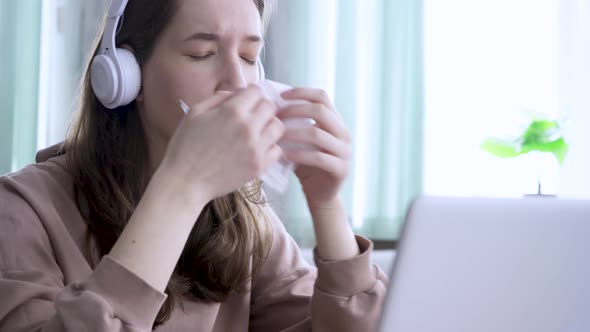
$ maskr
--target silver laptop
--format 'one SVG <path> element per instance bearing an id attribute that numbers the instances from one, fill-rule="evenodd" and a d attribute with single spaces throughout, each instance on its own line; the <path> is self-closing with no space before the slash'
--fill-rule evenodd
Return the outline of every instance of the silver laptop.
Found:
<path id="1" fill-rule="evenodd" d="M 563 200 L 555 198 L 496 199 L 423 197 L 416 200 L 408 212 L 398 252 L 390 278 L 390 283 L 379 331 L 398 332 L 430 332 L 434 331 L 465 332 L 581 332 L 590 331 L 590 201 Z"/>

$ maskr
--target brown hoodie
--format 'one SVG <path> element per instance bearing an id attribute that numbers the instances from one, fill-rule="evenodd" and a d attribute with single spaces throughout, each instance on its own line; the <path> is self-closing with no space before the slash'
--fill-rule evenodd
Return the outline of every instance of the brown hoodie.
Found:
<path id="1" fill-rule="evenodd" d="M 53 150 L 43 150 L 37 156 L 37 164 L 30 165 L 17 172 L 0 177 L 0 331 L 149 331 L 166 296 L 152 287 L 107 255 L 98 261 L 87 256 L 89 244 L 88 230 L 73 199 L 73 181 L 66 168 L 64 155 L 56 156 Z M 362 237 L 356 236 L 362 254 L 351 259 L 342 261 L 323 261 L 315 254 L 316 269 L 305 262 L 297 245 L 288 234 L 269 206 L 267 210 L 273 221 L 274 240 L 268 259 L 248 293 L 231 297 L 223 303 L 200 303 L 184 299 L 184 311 L 176 306 L 169 321 L 156 331 L 372 331 L 376 325 L 386 290 L 387 278 L 381 270 L 369 262 L 373 243 Z"/>

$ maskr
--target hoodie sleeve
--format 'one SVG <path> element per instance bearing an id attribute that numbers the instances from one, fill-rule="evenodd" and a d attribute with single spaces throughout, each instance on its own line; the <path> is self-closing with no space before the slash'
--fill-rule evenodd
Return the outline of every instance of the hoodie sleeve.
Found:
<path id="1" fill-rule="evenodd" d="M 0 177 L 0 331 L 151 331 L 154 320 L 161 306 L 166 299 L 166 295 L 154 289 L 137 276 L 108 256 L 104 257 L 87 279 L 65 285 L 62 271 L 44 227 L 34 210 L 12 185 L 10 177 Z"/>
<path id="2" fill-rule="evenodd" d="M 273 243 L 271 251 L 259 277 L 255 280 L 252 291 L 252 304 L 250 322 L 250 331 L 288 331 L 292 332 L 307 331 L 371 331 L 376 328 L 385 296 L 388 280 L 384 273 L 376 266 L 371 264 L 372 242 L 360 236 L 356 237 L 361 253 L 357 256 L 343 261 L 322 261 L 314 249 L 314 257 L 317 269 L 305 262 L 295 241 L 291 238 L 274 212 L 269 208 L 267 213 L 271 216 L 273 227 Z"/>

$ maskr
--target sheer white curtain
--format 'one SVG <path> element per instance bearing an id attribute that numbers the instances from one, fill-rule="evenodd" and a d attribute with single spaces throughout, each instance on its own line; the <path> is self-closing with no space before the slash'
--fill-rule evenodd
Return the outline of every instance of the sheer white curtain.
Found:
<path id="1" fill-rule="evenodd" d="M 265 65 L 269 78 L 289 84 L 323 88 L 331 96 L 354 137 L 354 150 L 353 171 L 343 193 L 354 230 L 372 238 L 392 240 L 397 237 L 402 216 L 410 199 L 421 191 L 422 167 L 422 10 L 421 1 L 406 0 L 328 1 L 283 0 L 278 2 L 278 10 L 271 24 L 267 42 Z M 268 194 L 292 235 L 303 245 L 312 245 L 314 241 L 310 217 L 301 191 L 294 177 L 287 195 Z"/>
<path id="2" fill-rule="evenodd" d="M 44 0 L 42 10 L 41 61 L 39 107 L 38 120 L 39 118 L 37 146 L 43 148 L 64 140 L 74 107 L 74 103 L 82 73 L 83 67 L 87 59 L 93 41 L 109 2 L 109 0 Z"/>
<path id="3" fill-rule="evenodd" d="M 35 151 L 64 140 L 84 63 L 91 44 L 109 0 L 32 0 L 30 1 L 0 1 L 0 37 L 3 45 L 0 60 L 1 75 L 3 79 L 1 84 L 0 115 L 0 174 L 16 170 L 34 161 Z"/>
<path id="4" fill-rule="evenodd" d="M 558 86 L 559 108 L 568 118 L 568 137 L 571 143 L 571 147 L 567 160 L 560 172 L 560 195 L 581 198 L 590 198 L 590 132 L 588 128 L 590 121 L 590 0 L 560 0 L 558 13 L 559 17 L 559 65 Z"/>
<path id="5" fill-rule="evenodd" d="M 36 122 L 38 94 L 39 51 L 41 6 L 41 0 L 31 1 L 0 1 L 0 42 L 2 46 L 0 52 L 0 112 L 0 174 L 16 170 L 33 161 L 33 157 L 36 146 Z"/>

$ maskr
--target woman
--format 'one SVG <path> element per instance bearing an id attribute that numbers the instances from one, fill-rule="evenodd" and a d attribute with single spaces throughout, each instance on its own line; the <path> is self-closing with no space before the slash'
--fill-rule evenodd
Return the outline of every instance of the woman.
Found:
<path id="1" fill-rule="evenodd" d="M 89 69 L 85 76 L 78 113 L 64 145 L 38 153 L 37 163 L 0 179 L 0 331 L 142 331 L 158 327 L 159 331 L 365 331 L 375 327 L 385 292 L 386 276 L 370 262 L 372 243 L 352 233 L 338 192 L 347 174 L 350 142 L 348 133 L 325 93 L 316 89 L 298 88 L 285 93 L 282 97 L 310 102 L 282 109 L 277 119 L 275 107 L 255 83 L 258 78 L 257 62 L 262 46 L 262 34 L 268 15 L 268 5 L 262 0 L 131 0 L 127 7 L 115 43 L 132 53 L 142 69 L 141 89 L 131 104 L 111 110 L 100 104 L 91 86 Z M 317 270 L 304 262 L 298 248 L 268 205 L 264 203 L 259 182 L 253 181 L 282 155 L 299 165 L 297 172 L 312 215 L 317 241 L 315 256 Z M 280 120 L 305 117 L 317 121 L 313 128 L 285 129 Z M 277 144 L 282 139 L 315 146 L 315 151 L 281 151 Z M 186 117 L 178 106 L 179 98 L 192 106 Z"/>

